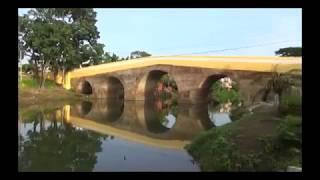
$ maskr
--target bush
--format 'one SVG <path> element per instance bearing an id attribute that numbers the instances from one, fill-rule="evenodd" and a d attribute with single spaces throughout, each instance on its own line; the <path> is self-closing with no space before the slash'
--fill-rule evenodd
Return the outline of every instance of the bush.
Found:
<path id="1" fill-rule="evenodd" d="M 294 95 L 286 95 L 281 98 L 281 102 L 279 108 L 281 114 L 290 114 L 300 116 L 302 113 L 302 98 L 300 96 Z"/>
<path id="2" fill-rule="evenodd" d="M 297 116 L 288 115 L 281 123 L 279 126 L 278 131 L 279 133 L 278 138 L 281 144 L 283 144 L 287 146 L 292 146 L 296 148 L 300 148 L 302 141 L 302 121 L 301 117 Z"/>
<path id="3" fill-rule="evenodd" d="M 233 86 L 233 88 L 229 90 L 223 87 L 221 82 L 219 81 L 218 81 L 212 85 L 211 90 L 211 98 L 219 103 L 225 103 L 229 101 L 233 103 L 238 103 L 240 102 L 240 98 L 239 93 L 237 87 Z"/>

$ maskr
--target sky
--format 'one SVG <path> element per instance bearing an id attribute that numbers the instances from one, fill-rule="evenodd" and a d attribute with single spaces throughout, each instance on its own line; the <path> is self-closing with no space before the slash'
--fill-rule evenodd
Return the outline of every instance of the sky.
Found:
<path id="1" fill-rule="evenodd" d="M 186 55 L 221 55 L 242 56 L 246 55 L 251 56 L 275 56 L 274 52 L 280 48 L 298 46 L 302 47 L 302 9 L 194 9 L 196 8 L 188 9 L 119 9 L 120 8 L 111 9 L 97 8 L 97 27 L 100 34 L 100 38 L 97 42 L 105 44 L 105 51 L 116 54 L 121 57 L 129 56 L 132 51 L 141 50 L 148 52 L 155 56 Z M 29 9 L 18 9 L 19 16 L 26 13 Z"/>

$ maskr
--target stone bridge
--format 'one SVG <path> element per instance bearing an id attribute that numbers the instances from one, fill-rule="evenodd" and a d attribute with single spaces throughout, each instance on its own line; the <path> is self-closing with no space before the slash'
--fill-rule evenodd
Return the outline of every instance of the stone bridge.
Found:
<path id="1" fill-rule="evenodd" d="M 259 98 L 255 98 L 258 91 L 265 86 L 266 82 L 270 79 L 273 72 L 285 73 L 291 70 L 301 70 L 302 57 L 243 57 L 189 56 L 187 57 L 181 56 L 175 57 L 150 57 L 99 65 L 89 67 L 75 70 L 71 72 L 67 73 L 63 86 L 67 89 L 72 89 L 79 93 L 86 94 L 95 98 L 113 98 L 124 97 L 125 100 L 144 100 L 152 98 L 152 92 L 161 76 L 167 74 L 174 79 L 178 87 L 179 96 L 177 101 L 181 104 L 194 104 L 206 102 L 211 84 L 223 77 L 229 77 L 237 83 L 242 98 L 246 104 L 251 103 L 255 100 L 259 100 Z"/>

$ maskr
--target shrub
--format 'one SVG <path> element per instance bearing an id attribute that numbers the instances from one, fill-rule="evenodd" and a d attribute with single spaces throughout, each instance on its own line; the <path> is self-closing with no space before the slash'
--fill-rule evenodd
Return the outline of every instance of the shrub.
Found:
<path id="1" fill-rule="evenodd" d="M 279 109 L 281 114 L 287 114 L 298 115 L 298 116 L 302 114 L 302 100 L 301 96 L 293 95 L 288 95 L 281 97 L 281 99 Z"/>
<path id="2" fill-rule="evenodd" d="M 300 118 L 302 117 L 289 115 L 285 117 L 285 118 L 281 123 L 278 128 L 278 132 L 279 132 L 278 138 L 281 144 L 292 146 L 299 148 L 302 142 L 302 119 Z"/>
<path id="3" fill-rule="evenodd" d="M 222 83 L 221 81 L 218 81 L 212 85 L 211 90 L 211 98 L 219 103 L 225 103 L 229 101 L 233 103 L 238 103 L 240 102 L 240 98 L 239 93 L 237 87 L 233 85 L 231 89 L 225 88 Z"/>

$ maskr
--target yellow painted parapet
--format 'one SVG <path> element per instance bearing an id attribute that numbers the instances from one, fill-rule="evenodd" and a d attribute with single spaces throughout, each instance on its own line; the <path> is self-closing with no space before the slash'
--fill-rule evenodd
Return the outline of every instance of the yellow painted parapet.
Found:
<path id="1" fill-rule="evenodd" d="M 68 105 L 65 105 L 63 108 L 63 117 L 66 122 L 70 122 L 70 107 L 72 106 Z"/>
<path id="2" fill-rule="evenodd" d="M 110 63 L 83 68 L 74 70 L 74 71 L 67 73 L 65 80 L 64 86 L 67 90 L 71 88 L 70 82 L 71 78 L 77 78 L 86 76 L 90 76 L 98 74 L 130 69 L 134 68 L 138 68 L 155 65 L 169 65 L 189 67 L 202 68 L 207 68 L 229 70 L 240 70 L 249 71 L 268 72 L 272 72 L 275 70 L 278 72 L 285 72 L 289 71 L 293 69 L 302 69 L 302 57 L 269 57 L 249 56 L 251 57 L 243 56 L 169 56 L 167 57 L 149 57 L 130 60 Z"/>
<path id="3" fill-rule="evenodd" d="M 68 90 L 71 89 L 71 72 L 67 72 L 65 76 L 64 83 L 63 82 L 63 87 Z"/>
<path id="4" fill-rule="evenodd" d="M 70 123 L 76 126 L 81 127 L 85 129 L 91 130 L 103 134 L 111 135 L 119 138 L 124 139 L 138 143 L 144 144 L 150 146 L 161 148 L 174 149 L 180 149 L 178 150 L 184 149 L 185 145 L 189 144 L 190 142 L 191 141 L 173 140 L 166 140 L 149 137 L 144 135 L 129 131 L 121 129 L 115 128 L 115 127 L 104 124 L 99 123 L 91 120 L 78 117 L 70 116 Z"/>
<path id="5" fill-rule="evenodd" d="M 63 83 L 62 73 L 59 71 L 56 76 L 55 79 L 55 81 L 56 83 L 62 85 L 60 84 L 64 84 Z"/>

